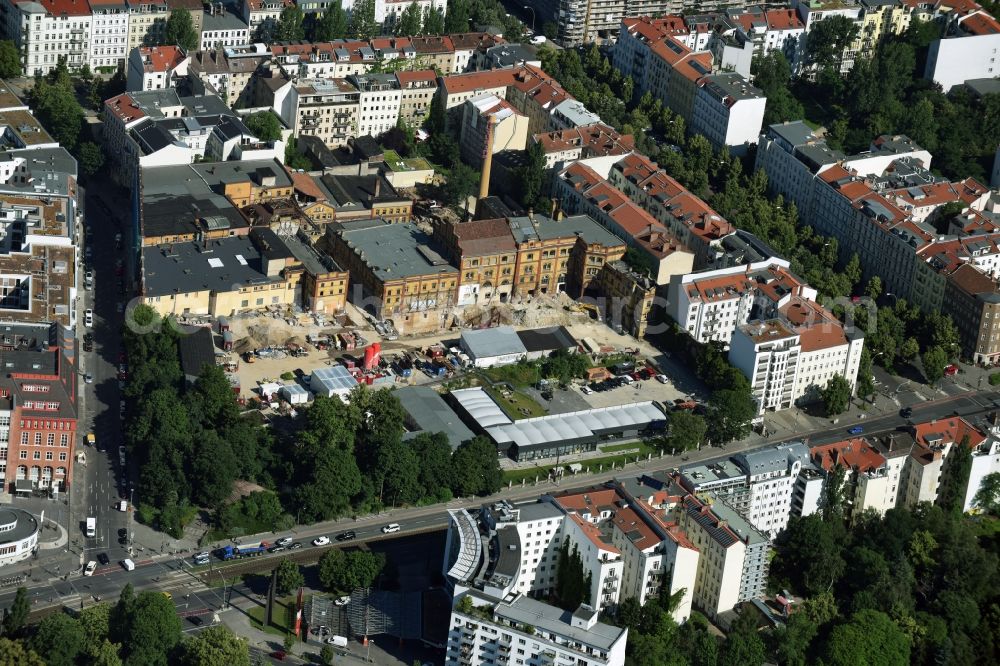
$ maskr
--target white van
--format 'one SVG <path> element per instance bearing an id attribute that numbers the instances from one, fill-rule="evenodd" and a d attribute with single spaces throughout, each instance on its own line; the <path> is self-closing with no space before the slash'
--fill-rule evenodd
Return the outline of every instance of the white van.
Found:
<path id="1" fill-rule="evenodd" d="M 83 574 L 85 576 L 93 576 L 94 573 L 97 567 L 97 561 L 89 561 L 87 564 Z"/>
<path id="2" fill-rule="evenodd" d="M 86 520 L 86 535 L 88 538 L 96 536 L 96 518 L 92 517 L 88 517 Z"/>
<path id="3" fill-rule="evenodd" d="M 132 571 L 136 568 L 134 563 L 131 559 L 125 558 L 121 563 L 124 568 L 128 571 Z"/>
<path id="4" fill-rule="evenodd" d="M 400 524 L 394 523 L 390 523 L 382 528 L 382 532 L 386 534 L 391 533 L 399 532 L 401 528 Z"/>

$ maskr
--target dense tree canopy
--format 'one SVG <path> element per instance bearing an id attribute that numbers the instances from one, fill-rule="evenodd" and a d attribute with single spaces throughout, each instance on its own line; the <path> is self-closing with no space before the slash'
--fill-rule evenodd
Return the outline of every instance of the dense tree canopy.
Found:
<path id="1" fill-rule="evenodd" d="M 182 8 L 178 8 L 171 11 L 166 23 L 164 38 L 164 44 L 179 46 L 187 51 L 196 50 L 199 46 L 199 36 L 193 25 L 193 20 L 189 10 Z"/>

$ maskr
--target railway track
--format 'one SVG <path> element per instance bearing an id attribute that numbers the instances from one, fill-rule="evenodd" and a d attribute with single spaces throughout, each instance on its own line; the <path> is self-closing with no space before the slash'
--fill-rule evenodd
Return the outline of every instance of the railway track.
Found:
<path id="1" fill-rule="evenodd" d="M 352 542 L 348 544 L 335 544 L 319 547 L 305 547 L 301 549 L 273 555 L 269 554 L 263 554 L 217 564 L 213 563 L 207 567 L 197 567 L 193 572 L 203 584 L 210 585 L 212 581 L 218 582 L 220 576 L 224 578 L 235 577 L 250 574 L 258 574 L 269 573 L 276 568 L 283 560 L 288 559 L 300 565 L 314 564 L 329 550 L 344 548 L 349 546 L 367 550 L 367 544 L 363 542 Z"/>

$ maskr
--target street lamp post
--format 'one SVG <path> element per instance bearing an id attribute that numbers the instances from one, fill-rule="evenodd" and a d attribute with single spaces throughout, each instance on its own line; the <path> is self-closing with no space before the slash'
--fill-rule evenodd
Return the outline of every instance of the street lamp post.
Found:
<path id="1" fill-rule="evenodd" d="M 531 11 L 532 16 L 532 20 L 531 27 L 532 33 L 534 33 L 535 27 L 535 11 L 533 7 L 524 4 L 523 8 L 527 10 Z"/>

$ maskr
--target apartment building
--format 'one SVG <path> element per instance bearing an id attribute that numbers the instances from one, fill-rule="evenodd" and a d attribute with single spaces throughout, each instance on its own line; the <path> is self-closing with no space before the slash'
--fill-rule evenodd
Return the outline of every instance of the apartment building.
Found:
<path id="1" fill-rule="evenodd" d="M 331 147 L 345 146 L 351 137 L 359 136 L 361 92 L 346 79 L 302 79 L 289 85 L 288 95 L 280 100 L 276 97 L 275 110 L 287 126 L 292 128 L 294 136 L 315 136 Z"/>
<path id="2" fill-rule="evenodd" d="M 480 171 L 487 156 L 506 150 L 524 150 L 527 144 L 529 119 L 520 113 L 507 101 L 490 94 L 485 94 L 468 99 L 463 105 L 459 144 L 462 160 Z"/>
<path id="3" fill-rule="evenodd" d="M 702 200 L 690 192 L 647 157 L 633 152 L 611 166 L 607 178 L 609 183 L 624 193 L 664 227 L 695 255 L 694 264 L 697 269 L 712 267 L 723 255 L 722 241 L 735 232 L 735 228 Z"/>
<path id="4" fill-rule="evenodd" d="M 217 94 L 231 108 L 250 107 L 253 103 L 253 94 L 254 74 L 270 57 L 270 53 L 262 43 L 242 47 L 227 47 L 220 50 L 198 51 L 190 55 L 189 71 L 192 79 L 198 81 L 204 92 Z"/>
<path id="5" fill-rule="evenodd" d="M 843 495 L 845 504 L 844 513 L 850 519 L 855 519 L 868 510 L 876 511 L 880 515 L 897 506 L 902 480 L 902 457 L 896 458 L 897 464 L 893 464 L 880 450 L 878 446 L 863 438 L 854 438 L 825 445 L 811 447 L 810 451 L 813 464 L 828 476 L 836 466 L 844 469 Z"/>
<path id="6" fill-rule="evenodd" d="M 686 495 L 683 500 L 680 523 L 689 540 L 700 552 L 699 565 L 693 590 L 694 605 L 714 619 L 735 608 L 738 603 L 761 597 L 766 586 L 770 545 L 768 539 L 745 520 L 721 498 L 708 498 L 704 501 L 693 495 Z"/>
<path id="7" fill-rule="evenodd" d="M 691 273 L 673 278 L 668 291 L 668 314 L 699 343 L 717 341 L 728 345 L 737 327 L 749 322 L 752 313 L 764 318 L 774 317 L 796 299 L 812 302 L 818 293 L 789 271 L 788 261 L 776 258 L 770 258 L 759 262 L 707 271 Z"/>
<path id="8" fill-rule="evenodd" d="M 184 107 L 176 91 L 172 88 L 164 90 L 156 90 L 127 93 L 105 100 L 102 115 L 104 130 L 102 138 L 111 162 L 112 176 L 116 182 L 127 187 L 131 187 L 136 174 L 132 170 L 131 161 L 126 157 L 129 134 L 133 129 L 148 119 L 169 118 L 180 118 L 184 113 Z"/>
<path id="9" fill-rule="evenodd" d="M 6 326 L 0 344 L 3 350 L 4 368 L 0 383 L 4 397 L 0 405 L 0 479 L 4 480 L 1 493 L 30 493 L 34 491 L 48 491 L 54 497 L 69 491 L 76 448 L 79 389 L 76 342 L 71 330 L 59 324 L 32 324 L 19 323 Z"/>
<path id="10" fill-rule="evenodd" d="M 348 80 L 359 90 L 359 110 L 357 136 L 369 136 L 378 137 L 396 127 L 400 113 L 401 101 L 401 89 L 395 74 L 365 74 L 363 75 L 352 75 Z"/>
<path id="11" fill-rule="evenodd" d="M 903 506 L 911 508 L 922 502 L 936 502 L 944 484 L 952 482 L 947 459 L 955 446 L 964 445 L 976 450 L 986 444 L 986 450 L 995 449 L 994 445 L 987 444 L 987 435 L 960 416 L 915 424 L 911 430 L 914 442 L 906 468 L 904 485 L 900 500 Z M 966 504 L 964 508 L 969 508 L 969 500 L 975 493 L 974 489 L 971 493 L 966 492 Z M 988 454 L 984 461 L 993 462 Z"/>
<path id="12" fill-rule="evenodd" d="M 795 404 L 818 401 L 822 390 L 834 375 L 842 376 L 854 388 L 863 344 L 861 332 L 847 331 L 833 315 L 814 302 L 796 297 L 791 303 L 779 310 L 780 318 L 757 320 L 738 326 L 733 334 L 729 354 L 730 361 L 749 379 L 760 416 L 765 412 L 786 409 Z"/>
<path id="13" fill-rule="evenodd" d="M 1000 22 L 980 8 L 965 14 L 957 12 L 947 17 L 944 37 L 930 43 L 924 76 L 940 85 L 946 92 L 970 79 L 987 78 L 996 78 L 1000 72 L 996 61 L 998 48 L 1000 44 Z"/>
<path id="14" fill-rule="evenodd" d="M 687 248 L 651 215 L 583 162 L 577 162 L 570 165 L 557 176 L 553 193 L 558 198 L 560 207 L 569 212 L 589 215 L 631 247 L 641 252 L 651 269 L 651 276 L 657 285 L 666 285 L 672 276 L 691 272 L 696 260 L 694 253 Z"/>
<path id="15" fill-rule="evenodd" d="M 96 71 L 110 71 L 124 67 L 129 54 L 128 45 L 129 15 L 126 0 L 88 0 L 92 13 L 90 67 Z"/>
<path id="16" fill-rule="evenodd" d="M 43 189 L 27 188 L 24 193 L 0 192 L 0 229 L 4 230 L 0 244 L 0 307 L 6 320 L 29 323 L 55 322 L 67 328 L 75 326 L 75 307 L 78 294 L 77 283 L 75 179 L 70 196 L 51 196 Z"/>
<path id="17" fill-rule="evenodd" d="M 399 116 L 405 123 L 414 126 L 421 125 L 429 112 L 438 88 L 436 73 L 432 70 L 426 69 L 413 71 L 400 71 L 395 73 L 400 93 Z"/>
<path id="18" fill-rule="evenodd" d="M 719 458 L 680 468 L 680 482 L 690 493 L 712 492 L 725 499 L 727 504 L 746 519 L 757 530 L 774 537 L 786 527 L 790 516 L 794 484 L 804 465 L 809 464 L 810 457 L 809 450 L 803 443 L 795 441 L 763 447 L 725 458 Z"/>
<path id="19" fill-rule="evenodd" d="M 132 50 L 128 57 L 126 89 L 130 92 L 167 89 L 175 87 L 178 78 L 187 76 L 191 58 L 182 48 L 171 46 L 138 47 Z"/>
<path id="20" fill-rule="evenodd" d="M 439 81 L 439 90 L 438 94 L 442 96 L 445 108 L 449 111 L 449 123 L 456 122 L 461 118 L 461 112 L 457 108 L 464 104 L 468 99 L 485 94 L 492 94 L 502 99 L 506 99 L 507 87 L 513 84 L 515 69 L 506 69 L 481 72 L 475 72 L 441 77 Z"/>
<path id="21" fill-rule="evenodd" d="M 152 46 L 162 43 L 165 29 L 171 10 L 167 0 L 126 0 L 128 13 L 128 39 L 127 52 L 131 53 L 133 49 L 142 46 Z M 200 5 L 197 12 L 192 14 L 192 19 L 196 24 L 195 28 L 200 35 L 201 13 Z"/>
<path id="22" fill-rule="evenodd" d="M 293 0 L 242 0 L 241 7 L 241 17 L 249 28 L 251 39 L 269 44 L 274 40 L 279 19 L 282 12 L 285 8 L 294 6 Z"/>
<path id="23" fill-rule="evenodd" d="M 312 194 L 309 189 L 314 189 L 319 195 L 310 197 L 317 202 L 322 202 L 322 206 L 303 210 L 314 223 L 324 225 L 333 222 L 339 223 L 370 219 L 380 219 L 389 223 L 401 223 L 411 221 L 413 201 L 407 197 L 399 194 L 388 181 L 382 171 L 362 175 L 345 175 L 329 173 L 323 175 L 295 174 L 296 196 Z"/>
<path id="24" fill-rule="evenodd" d="M 340 230 L 328 225 L 324 247 L 337 263 L 348 270 L 352 277 L 351 302 L 374 310 L 378 318 L 391 318 L 400 333 L 436 331 L 440 329 L 450 308 L 455 304 L 459 280 L 458 271 L 439 253 L 437 243 L 411 223 L 391 224 L 377 219 L 343 223 Z"/>
<path id="25" fill-rule="evenodd" d="M 513 292 L 517 269 L 517 248 L 506 219 L 484 219 L 455 223 L 440 223 L 435 225 L 434 236 L 442 245 L 453 263 L 459 268 L 460 278 L 456 304 L 461 306 L 481 303 L 508 302 Z"/>
<path id="26" fill-rule="evenodd" d="M 635 94 L 641 95 L 648 92 L 683 118 L 688 126 L 704 134 L 716 148 L 725 146 L 737 154 L 744 152 L 749 145 L 757 143 L 766 102 L 761 91 L 750 84 L 745 77 L 735 72 L 713 73 L 713 55 L 707 51 L 695 51 L 674 36 L 669 22 L 643 18 L 622 19 L 613 56 L 613 65 L 625 76 L 630 76 L 635 83 Z"/>
<path id="27" fill-rule="evenodd" d="M 500 601 L 476 591 L 456 588 L 451 617 L 446 656 L 447 663 L 476 666 L 509 660 L 513 651 L 523 663 L 571 663 L 580 666 L 624 666 L 628 630 L 598 622 L 598 612 L 584 605 L 571 613 L 527 597 L 517 597 L 509 601 Z"/>
<path id="28" fill-rule="evenodd" d="M 221 2 L 211 2 L 202 12 L 201 29 L 200 50 L 216 49 L 228 46 L 238 46 L 249 45 L 251 42 L 249 26 L 239 14 L 233 11 Z"/>
<path id="29" fill-rule="evenodd" d="M 47 74 L 56 67 L 60 59 L 65 59 L 69 70 L 77 70 L 85 64 L 90 64 L 91 54 L 92 17 L 90 6 L 85 0 L 4 0 L 3 28 L 5 37 L 12 40 L 21 54 L 21 64 L 26 75 L 30 76 Z"/>
<path id="30" fill-rule="evenodd" d="M 597 123 L 590 125 L 580 126 L 533 135 L 528 143 L 541 144 L 546 160 L 546 169 L 562 169 L 570 163 L 585 159 L 590 163 L 597 158 L 604 158 L 611 163 L 634 151 L 634 138 L 630 135 L 621 135 L 614 129 L 602 123 Z"/>
<path id="31" fill-rule="evenodd" d="M 514 295 L 523 298 L 566 291 L 572 298 L 579 298 L 597 277 L 606 263 L 619 259 L 625 254 L 625 243 L 587 215 L 575 215 L 564 217 L 557 213 L 555 218 L 531 212 L 526 216 L 507 218 L 517 246 L 517 268 L 514 284 Z"/>
<path id="32" fill-rule="evenodd" d="M 627 333 L 639 339 L 645 337 L 648 325 L 662 321 L 662 312 L 654 311 L 654 301 L 657 290 L 657 284 L 649 275 L 636 271 L 622 260 L 607 263 L 599 275 L 594 292 L 604 299 L 604 319 L 616 330 Z"/>

